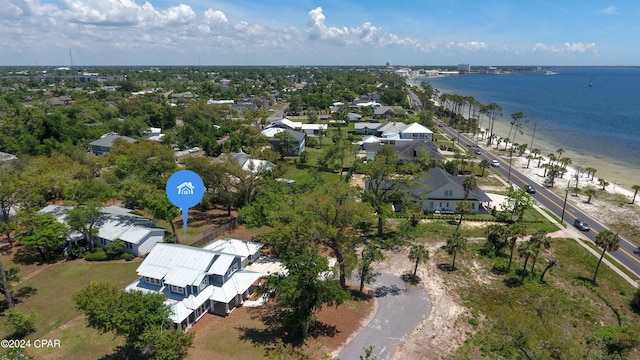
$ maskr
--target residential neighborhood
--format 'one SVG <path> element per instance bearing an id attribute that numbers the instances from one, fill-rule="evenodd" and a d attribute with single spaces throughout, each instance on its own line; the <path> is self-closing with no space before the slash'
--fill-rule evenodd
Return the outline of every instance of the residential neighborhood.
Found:
<path id="1" fill-rule="evenodd" d="M 577 172 L 563 148 L 549 155 L 517 138 L 525 113 L 512 113 L 513 131 L 492 129 L 501 108 L 459 95 L 443 93 L 411 75 L 452 70 L 387 66 L 191 67 L 52 68 L 0 69 L 0 271 L 4 303 L 0 331 L 5 340 L 61 338 L 61 349 L 32 348 L 4 354 L 5 358 L 143 358 L 191 359 L 484 358 L 636 358 L 640 295 L 634 262 L 620 262 L 621 238 L 634 238 L 635 228 L 611 225 L 588 210 L 608 204 L 633 211 L 635 197 L 620 195 L 586 163 Z M 203 197 L 194 207 L 178 209 L 167 194 L 167 180 L 179 170 L 190 170 L 202 178 Z M 177 181 L 177 195 L 194 195 L 197 182 Z M 589 222 L 590 232 L 571 225 L 570 215 Z"/>

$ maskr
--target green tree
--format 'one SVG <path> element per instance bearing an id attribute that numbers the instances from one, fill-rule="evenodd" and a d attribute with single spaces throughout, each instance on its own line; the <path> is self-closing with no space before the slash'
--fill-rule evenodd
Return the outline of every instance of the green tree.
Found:
<path id="1" fill-rule="evenodd" d="M 78 309 L 84 314 L 87 325 L 103 333 L 111 332 L 126 339 L 126 346 L 132 352 L 131 357 L 143 355 L 150 358 L 161 359 L 183 359 L 186 355 L 193 342 L 193 334 L 171 328 L 172 321 L 169 317 L 171 310 L 165 302 L 166 298 L 161 294 L 147 294 L 137 291 L 127 292 L 114 285 L 93 282 L 72 296 Z"/>
<path id="2" fill-rule="evenodd" d="M 506 226 L 497 224 L 491 224 L 486 228 L 487 238 L 487 244 L 490 249 L 494 252 L 494 256 L 497 256 L 508 246 L 509 230 Z"/>
<path id="3" fill-rule="evenodd" d="M 558 260 L 554 259 L 551 259 L 547 264 L 540 277 L 540 282 L 543 283 L 544 281 L 545 273 L 546 275 L 547 271 L 554 267 L 557 267 L 558 265 Z"/>
<path id="4" fill-rule="evenodd" d="M 533 207 L 534 202 L 531 196 L 527 193 L 526 188 L 522 187 L 517 189 L 511 185 L 507 190 L 507 198 L 505 202 L 501 204 L 502 210 L 508 212 L 510 215 L 510 217 L 513 221 L 513 216 L 516 215 L 518 221 L 521 221 L 523 217 L 525 212 L 529 209 Z"/>
<path id="5" fill-rule="evenodd" d="M 265 277 L 265 284 L 257 290 L 266 297 L 275 298 L 276 306 L 276 320 L 287 329 L 295 331 L 301 331 L 303 340 L 307 340 L 309 327 L 315 319 L 315 312 L 325 306 L 341 305 L 349 296 L 338 283 L 324 276 L 329 270 L 327 259 L 318 255 L 318 248 L 314 246 L 307 246 L 295 253 L 290 253 L 283 259 L 283 265 L 288 270 L 287 274 L 275 274 Z"/>
<path id="6" fill-rule="evenodd" d="M 618 234 L 610 230 L 607 229 L 602 231 L 597 235 L 595 239 L 595 243 L 598 247 L 602 248 L 602 252 L 596 267 L 592 281 L 596 285 L 596 279 L 600 265 L 606 251 L 614 251 L 618 249 L 620 240 Z"/>
<path id="7" fill-rule="evenodd" d="M 415 261 L 415 264 L 412 277 L 415 279 L 416 277 L 418 267 L 420 263 L 426 263 L 429 259 L 429 251 L 424 245 L 420 244 L 413 244 L 410 248 L 409 254 L 409 258 L 411 261 Z"/>
<path id="8" fill-rule="evenodd" d="M 611 184 L 604 179 L 603 178 L 599 178 L 598 182 L 601 187 L 602 185 L 602 191 L 605 191 L 606 187 Z"/>
<path id="9" fill-rule="evenodd" d="M 638 193 L 639 190 L 640 192 L 640 185 L 634 185 L 630 188 L 635 191 L 634 192 L 631 203 L 632 204 L 636 203 L 635 202 L 636 197 Z"/>
<path id="10" fill-rule="evenodd" d="M 291 154 L 293 150 L 294 138 L 289 132 L 285 131 L 281 131 L 274 136 L 278 141 L 278 146 L 277 148 L 282 160 L 286 155 Z"/>
<path id="11" fill-rule="evenodd" d="M 35 312 L 31 311 L 27 313 L 24 312 L 15 308 L 12 308 L 7 311 L 5 315 L 7 324 L 13 328 L 14 332 L 12 336 L 18 338 L 23 338 L 27 335 L 35 331 L 35 322 L 36 316 Z"/>
<path id="12" fill-rule="evenodd" d="M 301 201 L 302 208 L 298 208 L 299 213 L 306 219 L 312 220 L 309 226 L 317 231 L 321 243 L 331 249 L 336 257 L 340 270 L 340 285 L 346 289 L 346 276 L 354 269 L 351 265 L 356 261 L 354 248 L 358 238 L 353 230 L 353 226 L 364 221 L 369 221 L 369 216 L 373 211 L 370 205 L 359 201 L 356 189 L 343 182 L 318 186 L 310 195 L 306 197 L 306 201 Z"/>
<path id="13" fill-rule="evenodd" d="M 490 162 L 488 160 L 484 159 L 480 161 L 479 165 L 482 170 L 481 177 L 484 177 L 485 171 L 485 170 L 491 166 Z"/>
<path id="14" fill-rule="evenodd" d="M 587 201 L 590 205 L 592 197 L 596 196 L 597 194 L 597 189 L 591 186 L 588 186 L 584 191 L 585 195 L 589 196 L 588 197 Z"/>
<path id="15" fill-rule="evenodd" d="M 540 252 L 543 249 L 549 249 L 551 242 L 551 238 L 547 236 L 546 231 L 542 230 L 538 230 L 531 236 L 529 242 L 531 242 L 534 252 L 533 259 L 533 263 L 531 269 L 532 274 L 535 268 L 536 262 Z"/>
<path id="16" fill-rule="evenodd" d="M 397 155 L 393 147 L 387 146 L 383 146 L 378 152 L 374 160 L 366 164 L 362 164 L 362 171 L 365 176 L 366 182 L 364 194 L 364 200 L 373 206 L 378 219 L 377 228 L 377 233 L 378 237 L 382 237 L 383 231 L 384 220 L 390 211 L 390 205 L 395 201 L 400 200 L 403 196 L 403 192 L 400 188 L 403 181 L 396 175 L 397 163 Z"/>
<path id="17" fill-rule="evenodd" d="M 507 272 L 509 272 L 512 264 L 514 251 L 517 243 L 517 239 L 522 236 L 526 234 L 525 226 L 521 223 L 517 222 L 508 227 L 507 233 L 508 235 L 508 246 L 510 250 L 510 257 Z"/>
<path id="18" fill-rule="evenodd" d="M 536 251 L 534 244 L 528 241 L 519 244 L 518 248 L 518 252 L 520 257 L 525 259 L 525 261 L 523 267 L 523 278 L 526 271 L 527 265 L 529 260 L 535 257 Z"/>
<path id="19" fill-rule="evenodd" d="M 464 200 L 460 201 L 458 201 L 456 205 L 456 209 L 460 214 L 459 220 L 457 224 L 456 229 L 455 231 L 458 232 L 459 228 L 461 225 L 463 218 L 464 214 L 467 213 L 471 212 L 472 208 L 472 204 L 468 201 Z"/>
<path id="20" fill-rule="evenodd" d="M 462 252 L 466 249 L 468 241 L 467 238 L 462 236 L 459 232 L 455 232 L 447 239 L 446 246 L 447 252 L 453 256 L 451 267 L 452 270 L 455 270 L 455 263 L 456 257 L 458 252 Z"/>
<path id="21" fill-rule="evenodd" d="M 373 243 L 365 243 L 362 250 L 361 254 L 361 258 L 358 275 L 360 280 L 359 292 L 363 293 L 364 288 L 365 284 L 370 284 L 374 282 L 379 273 L 373 271 L 372 266 L 374 262 L 382 261 L 384 257 L 383 253 L 377 245 Z"/>
<path id="22" fill-rule="evenodd" d="M 95 246 L 94 241 L 94 236 L 98 230 L 94 228 L 101 215 L 100 211 L 101 205 L 96 202 L 92 202 L 85 205 L 79 206 L 69 210 L 67 212 L 65 220 L 70 228 L 80 231 L 84 236 L 89 248 L 89 251 L 93 251 Z"/>
<path id="23" fill-rule="evenodd" d="M 152 213 L 154 218 L 166 221 L 171 227 L 175 243 L 180 243 L 174 221 L 180 214 L 180 210 L 172 204 L 169 201 L 164 191 L 159 191 L 157 190 L 144 195 L 144 208 L 148 210 Z"/>
<path id="24" fill-rule="evenodd" d="M 18 218 L 24 230 L 20 233 L 21 244 L 36 249 L 40 255 L 43 263 L 49 261 L 53 252 L 61 247 L 65 243 L 67 234 L 67 229 L 65 225 L 57 221 L 55 217 L 49 214 L 42 214 L 28 210 L 23 210 L 19 212 Z"/>

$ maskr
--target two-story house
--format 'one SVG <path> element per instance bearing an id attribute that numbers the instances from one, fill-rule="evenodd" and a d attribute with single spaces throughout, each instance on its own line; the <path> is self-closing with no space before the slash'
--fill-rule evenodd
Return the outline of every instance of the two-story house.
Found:
<path id="1" fill-rule="evenodd" d="M 170 317 L 177 328 L 188 329 L 208 312 L 224 316 L 228 315 L 234 308 L 240 306 L 252 293 L 258 280 L 263 274 L 246 270 L 243 264 L 243 254 L 234 254 L 234 247 L 242 248 L 242 246 L 228 240 L 224 243 L 210 244 L 210 248 L 199 248 L 178 244 L 158 243 L 136 270 L 140 278 L 126 287 L 125 291 L 138 291 L 163 294 L 166 298 L 166 303 L 171 309 Z M 243 245 L 252 256 L 245 258 L 246 263 L 254 262 L 259 256 L 261 244 L 249 242 Z"/>

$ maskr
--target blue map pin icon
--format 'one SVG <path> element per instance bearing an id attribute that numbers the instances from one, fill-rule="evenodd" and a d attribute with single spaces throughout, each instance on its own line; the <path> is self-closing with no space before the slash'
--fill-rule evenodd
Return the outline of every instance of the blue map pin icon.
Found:
<path id="1" fill-rule="evenodd" d="M 183 224 L 184 232 L 186 235 L 188 216 L 188 210 L 200 202 L 204 194 L 205 189 L 204 184 L 199 175 L 192 171 L 188 170 L 181 170 L 171 175 L 171 176 L 168 180 L 165 188 L 167 196 L 171 203 L 182 210 Z"/>

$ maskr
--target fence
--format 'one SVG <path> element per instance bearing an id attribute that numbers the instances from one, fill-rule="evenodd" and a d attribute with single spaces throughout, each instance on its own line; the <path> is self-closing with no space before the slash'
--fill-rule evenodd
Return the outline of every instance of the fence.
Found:
<path id="1" fill-rule="evenodd" d="M 232 218 L 231 220 L 217 228 L 212 228 L 205 231 L 204 236 L 190 244 L 191 246 L 198 247 L 207 243 L 225 233 L 237 227 L 238 223 L 238 218 Z"/>

